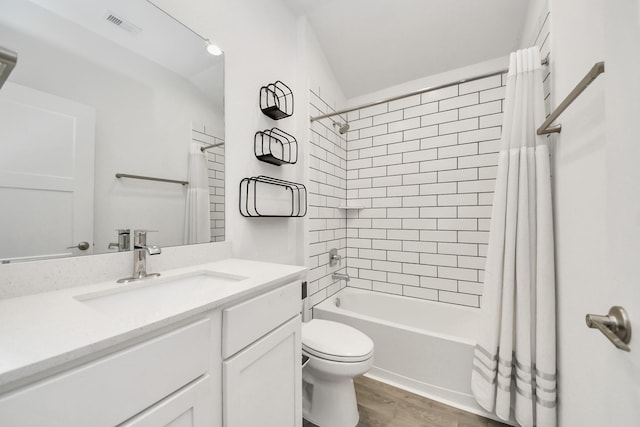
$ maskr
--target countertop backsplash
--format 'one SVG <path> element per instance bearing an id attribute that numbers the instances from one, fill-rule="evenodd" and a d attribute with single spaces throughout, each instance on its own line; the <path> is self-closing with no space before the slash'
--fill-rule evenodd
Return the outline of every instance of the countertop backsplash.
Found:
<path id="1" fill-rule="evenodd" d="M 0 265 L 0 299 L 12 298 L 110 280 L 114 280 L 130 276 L 132 272 L 133 258 L 132 251 L 118 253 L 64 258 Z M 162 248 L 162 254 L 147 257 L 147 272 L 155 272 L 211 262 L 231 257 L 232 251 L 231 242 L 220 242 Z"/>

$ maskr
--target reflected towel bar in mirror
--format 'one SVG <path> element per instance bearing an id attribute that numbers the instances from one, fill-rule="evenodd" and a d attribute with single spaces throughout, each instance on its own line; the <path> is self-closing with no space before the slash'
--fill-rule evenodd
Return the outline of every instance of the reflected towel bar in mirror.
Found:
<path id="1" fill-rule="evenodd" d="M 170 183 L 174 183 L 184 185 L 188 185 L 189 183 L 188 181 L 176 180 L 161 178 L 144 176 L 127 174 L 119 173 L 115 173 L 116 178 L 127 178 L 145 180 L 164 182 Z"/>
<path id="2" fill-rule="evenodd" d="M 1 88 L 9 76 L 15 66 L 17 62 L 17 53 L 8 49 L 4 48 L 0 45 L 0 86 Z"/>
<path id="3" fill-rule="evenodd" d="M 208 144 L 200 148 L 201 152 L 204 152 L 209 149 L 217 147 L 222 146 L 226 143 L 222 142 L 220 143 Z"/>

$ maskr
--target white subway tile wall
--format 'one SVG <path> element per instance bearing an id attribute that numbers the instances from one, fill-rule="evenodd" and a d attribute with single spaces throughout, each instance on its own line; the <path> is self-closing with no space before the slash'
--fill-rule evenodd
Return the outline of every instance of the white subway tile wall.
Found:
<path id="1" fill-rule="evenodd" d="M 333 281 L 331 277 L 333 272 L 347 273 L 346 252 L 347 234 L 345 210 L 338 207 L 346 205 L 347 157 L 345 135 L 341 135 L 333 124 L 334 121 L 345 123 L 346 117 L 334 117 L 312 122 L 310 132 L 310 140 L 308 146 L 310 163 L 308 193 L 309 240 L 310 248 L 309 258 L 308 289 L 309 305 L 313 306 L 330 296 L 346 285 L 344 281 Z M 310 90 L 310 109 L 312 117 L 335 111 L 317 93 Z M 342 261 L 332 268 L 329 264 L 329 251 L 332 247 L 338 249 L 338 255 L 343 256 Z M 371 118 L 363 125 L 369 128 L 373 125 Z M 351 128 L 357 127 L 357 123 L 350 123 Z"/>
<path id="2" fill-rule="evenodd" d="M 538 46 L 541 52 L 541 56 L 544 58 L 550 56 L 550 24 L 551 18 L 550 13 L 548 10 L 540 19 L 539 29 L 535 39 L 532 44 Z M 543 82 L 545 97 L 545 108 L 548 116 L 552 110 L 551 107 L 551 84 L 550 67 L 544 68 L 545 73 Z"/>
<path id="3" fill-rule="evenodd" d="M 328 250 L 335 246 L 346 259 L 338 269 L 347 271 L 352 278 L 347 286 L 454 304 L 480 307 L 504 105 L 506 73 L 347 113 L 350 126 L 346 144 L 333 127 L 331 118 L 313 123 L 310 147 L 312 162 L 310 189 L 311 253 L 309 284 L 312 306 L 338 291 L 343 283 L 330 281 L 333 270 L 328 265 Z M 549 13 L 543 18 L 534 44 L 539 46 L 543 57 L 549 54 Z M 311 115 L 325 114 L 332 109 L 312 91 Z M 550 74 L 547 66 L 544 77 L 545 102 L 548 114 L 550 95 Z M 359 205 L 362 209 L 345 211 L 334 208 L 339 204 Z M 331 178 L 335 184 L 326 185 Z"/>
<path id="4" fill-rule="evenodd" d="M 479 307 L 482 290 L 481 280 L 488 238 L 488 221 L 490 217 L 501 129 L 505 75 L 499 75 L 409 98 L 350 113 L 352 126 L 347 139 L 347 195 L 349 203 L 365 206 L 362 210 L 350 212 L 347 221 L 347 248 L 349 272 L 357 279 L 347 285 L 419 298 Z"/>
<path id="5" fill-rule="evenodd" d="M 225 240 L 225 219 L 224 215 L 225 207 L 225 162 L 224 145 L 208 149 L 206 153 L 209 183 L 210 207 L 211 242 L 219 242 Z M 192 127 L 192 141 L 198 142 L 200 145 L 224 143 L 224 139 L 214 135 L 213 132 L 207 130 L 207 126 L 194 124 Z"/>

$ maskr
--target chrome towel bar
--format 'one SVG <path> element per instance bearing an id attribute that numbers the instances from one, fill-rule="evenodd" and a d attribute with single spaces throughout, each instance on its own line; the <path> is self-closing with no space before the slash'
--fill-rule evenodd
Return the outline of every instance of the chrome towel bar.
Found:
<path id="1" fill-rule="evenodd" d="M 1 46 L 0 47 L 0 87 L 2 87 L 17 63 L 18 57 L 17 53 Z"/>
<path id="2" fill-rule="evenodd" d="M 541 135 L 553 133 L 559 133 L 561 130 L 561 124 L 553 125 L 552 124 L 577 97 L 601 74 L 605 72 L 604 62 L 598 62 L 593 66 L 585 76 L 567 96 L 549 116 L 537 130 L 537 134 Z"/>
<path id="3" fill-rule="evenodd" d="M 200 148 L 201 152 L 204 152 L 209 149 L 225 145 L 225 143 L 223 142 L 219 142 L 221 143 L 208 144 Z"/>
<path id="4" fill-rule="evenodd" d="M 117 178 L 127 178 L 145 180 L 164 182 L 170 183 L 174 183 L 184 185 L 188 185 L 189 183 L 188 181 L 176 180 L 161 178 L 145 176 L 126 174 L 120 173 L 116 173 L 115 176 Z"/>

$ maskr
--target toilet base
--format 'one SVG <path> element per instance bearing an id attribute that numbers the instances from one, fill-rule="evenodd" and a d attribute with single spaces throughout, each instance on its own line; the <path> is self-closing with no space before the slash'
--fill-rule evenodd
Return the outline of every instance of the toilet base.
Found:
<path id="1" fill-rule="evenodd" d="M 303 417 L 308 421 L 320 427 L 354 427 L 358 424 L 359 416 L 355 391 L 353 380 L 349 378 L 340 382 L 326 381 L 316 378 L 306 378 L 312 382 L 305 380 L 303 374 Z"/>
<path id="2" fill-rule="evenodd" d="M 320 427 L 354 427 L 358 424 L 359 416 L 353 378 L 367 372 L 373 365 L 373 342 L 365 335 L 353 328 L 330 321 L 313 319 L 303 329 L 303 354 L 309 358 L 302 370 L 303 418 Z M 336 337 L 341 338 L 340 345 L 328 346 L 326 341 L 331 343 Z M 345 336 L 359 343 L 353 351 Z"/>

